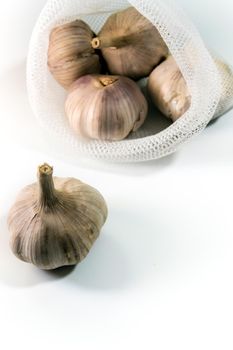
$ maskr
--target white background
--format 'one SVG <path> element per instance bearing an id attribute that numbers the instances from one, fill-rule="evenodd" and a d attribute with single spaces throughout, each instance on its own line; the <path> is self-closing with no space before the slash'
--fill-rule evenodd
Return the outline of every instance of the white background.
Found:
<path id="1" fill-rule="evenodd" d="M 109 349 L 208 350 L 233 350 L 233 344 L 233 115 L 232 111 L 214 123 L 177 153 L 164 159 L 141 164 L 121 165 L 84 161 L 74 164 L 50 155 L 48 147 L 42 140 L 42 136 L 28 104 L 25 83 L 25 60 L 31 31 L 45 0 L 0 1 L 0 116 L 1 120 L 0 131 L 0 336 L 0 349 L 98 349 L 105 350 Z M 11 253 L 8 245 L 9 235 L 6 224 L 7 213 L 19 189 L 35 180 L 37 165 L 45 161 L 53 164 L 57 176 L 74 176 L 98 188 L 106 198 L 109 209 L 109 217 L 100 237 L 87 258 L 73 270 L 56 273 L 43 272 L 32 266 L 19 261 Z M 231 0 L 214 1 L 210 0 L 179 0 L 195 23 L 209 47 L 233 63 L 232 27 L 233 19 L 233 6 Z"/>

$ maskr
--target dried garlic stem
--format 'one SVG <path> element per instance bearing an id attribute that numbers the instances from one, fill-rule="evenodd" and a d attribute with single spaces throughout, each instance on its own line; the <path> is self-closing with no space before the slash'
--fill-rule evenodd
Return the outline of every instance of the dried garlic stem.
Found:
<path id="1" fill-rule="evenodd" d="M 99 77 L 99 79 L 100 83 L 104 86 L 108 86 L 112 84 L 118 80 L 118 78 L 116 77 L 108 76 L 110 77 L 106 76 L 101 76 L 103 77 Z"/>
<path id="2" fill-rule="evenodd" d="M 99 49 L 101 44 L 100 41 L 101 40 L 97 37 L 96 37 L 92 39 L 91 44 L 94 49 Z"/>
<path id="3" fill-rule="evenodd" d="M 54 187 L 54 184 L 52 176 L 53 172 L 53 168 L 47 164 L 45 162 L 43 165 L 39 166 L 38 170 L 39 188 L 39 198 L 41 206 L 46 207 L 48 207 L 54 204 L 56 200 L 56 191 Z"/>
<path id="4" fill-rule="evenodd" d="M 115 49 L 120 48 L 133 43 L 135 35 L 125 35 L 124 36 L 114 37 L 100 36 L 102 37 L 96 37 L 92 39 L 91 44 L 94 49 L 98 49 L 107 48 Z"/>

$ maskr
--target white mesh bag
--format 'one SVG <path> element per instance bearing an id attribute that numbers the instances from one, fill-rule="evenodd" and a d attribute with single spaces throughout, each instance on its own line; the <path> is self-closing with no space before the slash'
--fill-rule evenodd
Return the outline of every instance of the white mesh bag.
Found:
<path id="1" fill-rule="evenodd" d="M 94 158 L 115 161 L 144 161 L 159 158 L 171 153 L 193 136 L 203 130 L 211 119 L 222 114 L 233 105 L 233 77 L 231 69 L 222 63 L 213 59 L 204 45 L 198 33 L 180 8 L 170 0 L 128 0 L 49 0 L 42 12 L 33 31 L 29 50 L 27 75 L 29 98 L 34 113 L 43 126 L 57 138 L 64 149 L 75 157 L 82 155 Z M 89 24 L 94 32 L 98 33 L 108 16 L 114 12 L 124 9 L 132 5 L 156 26 L 178 64 L 188 86 L 192 100 L 190 109 L 174 123 L 170 125 L 164 117 L 162 124 L 158 127 L 157 120 L 152 111 L 143 127 L 124 140 L 114 142 L 92 141 L 84 141 L 78 138 L 71 130 L 66 119 L 64 111 L 64 103 L 67 92 L 54 80 L 47 67 L 47 52 L 50 32 L 53 27 L 78 19 L 82 19 Z"/>

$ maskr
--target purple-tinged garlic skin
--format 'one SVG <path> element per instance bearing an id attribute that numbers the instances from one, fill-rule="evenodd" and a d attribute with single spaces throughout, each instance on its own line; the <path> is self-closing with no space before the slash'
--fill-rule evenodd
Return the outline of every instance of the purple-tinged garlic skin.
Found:
<path id="1" fill-rule="evenodd" d="M 113 74 L 126 76 L 136 80 L 149 75 L 155 66 L 156 66 L 168 56 L 168 49 L 160 34 L 154 25 L 146 18 L 142 15 L 133 7 L 130 7 L 122 11 L 112 14 L 107 20 L 96 38 L 92 39 L 92 46 L 96 49 L 101 49 L 102 54 L 107 64 L 110 73 Z"/>
<path id="2" fill-rule="evenodd" d="M 10 245 L 13 252 L 19 259 L 33 264 L 42 269 L 49 270 L 68 265 L 75 265 L 85 258 L 95 241 L 98 237 L 101 229 L 107 217 L 107 207 L 104 199 L 100 193 L 92 187 L 74 178 L 64 178 L 52 177 L 53 168 L 47 164 L 43 164 L 38 169 L 38 182 L 30 185 L 21 190 L 14 204 L 10 210 L 8 217 L 8 225 L 11 235 Z"/>
<path id="3" fill-rule="evenodd" d="M 87 138 L 101 140 L 114 141 L 121 140 L 127 137 L 131 131 L 136 131 L 144 122 L 147 115 L 148 107 L 146 99 L 135 82 L 129 78 L 121 76 L 99 75 L 87 75 L 78 79 L 70 88 L 65 105 L 66 114 L 70 125 L 77 135 Z"/>
<path id="4" fill-rule="evenodd" d="M 183 115 L 189 108 L 191 104 L 191 96 L 188 90 L 187 84 L 176 62 L 172 56 L 169 56 L 166 60 L 153 70 L 149 77 L 148 82 L 148 91 L 151 98 L 156 107 L 167 117 L 175 121 Z"/>
<path id="5" fill-rule="evenodd" d="M 99 58 L 94 49 L 92 48 L 91 41 L 94 36 L 94 34 L 89 26 L 84 22 L 80 20 L 77 20 L 70 23 L 56 27 L 51 31 L 48 50 L 48 66 L 51 73 L 58 83 L 66 89 L 68 89 L 73 82 L 81 76 L 86 74 L 99 73 L 101 69 Z"/>

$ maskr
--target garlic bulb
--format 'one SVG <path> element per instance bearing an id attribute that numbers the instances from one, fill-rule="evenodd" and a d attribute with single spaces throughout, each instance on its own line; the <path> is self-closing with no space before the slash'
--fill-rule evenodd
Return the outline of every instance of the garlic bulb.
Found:
<path id="1" fill-rule="evenodd" d="M 214 57 L 214 61 L 218 70 L 221 81 L 221 88 L 222 90 L 220 100 L 216 109 L 214 117 L 211 119 L 214 119 L 222 115 L 227 111 L 233 107 L 233 70 L 231 66 L 230 66 L 220 59 Z"/>
<path id="2" fill-rule="evenodd" d="M 11 209 L 8 218 L 8 223 L 11 234 L 11 247 L 14 254 L 23 261 L 32 263 L 42 269 L 54 269 L 66 265 L 73 265 L 79 263 L 88 253 L 93 244 L 99 235 L 99 232 L 107 217 L 107 209 L 105 201 L 98 191 L 76 179 L 72 178 L 52 178 L 53 168 L 46 164 L 38 167 L 38 183 L 34 183 L 28 186 L 21 191 L 15 203 Z"/>
<path id="3" fill-rule="evenodd" d="M 71 86 L 65 105 L 66 114 L 70 124 L 73 129 L 77 134 L 88 138 L 104 140 L 120 140 L 126 137 L 132 131 L 136 131 L 143 123 L 147 114 L 147 102 L 136 83 L 130 79 L 122 76 L 87 75 L 80 78 Z"/>
<path id="4" fill-rule="evenodd" d="M 48 66 L 50 71 L 59 84 L 67 89 L 79 77 L 86 74 L 99 73 L 101 68 L 100 66 L 99 57 L 95 52 L 91 45 L 91 41 L 94 35 L 94 34 L 88 25 L 84 22 L 80 20 L 77 20 L 70 23 L 54 28 L 50 35 L 48 53 Z"/>
<path id="5" fill-rule="evenodd" d="M 103 56 L 107 63 L 109 71 L 112 74 L 122 75 L 137 79 L 148 75 L 168 54 L 168 49 L 166 45 L 155 26 L 147 19 L 143 16 L 134 8 L 130 7 L 125 10 L 114 14 L 109 17 L 97 37 L 92 40 L 92 46 L 96 49 L 101 49 Z"/>
<path id="6" fill-rule="evenodd" d="M 185 113 L 189 108 L 191 104 L 191 97 L 185 80 L 177 64 L 172 56 L 170 56 L 156 68 L 152 72 L 149 77 L 148 84 L 148 91 L 151 98 L 154 103 L 159 110 L 166 116 L 174 121 L 175 121 Z"/>

